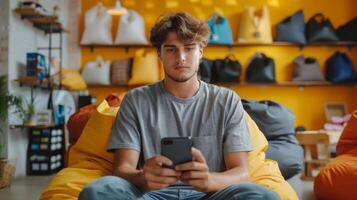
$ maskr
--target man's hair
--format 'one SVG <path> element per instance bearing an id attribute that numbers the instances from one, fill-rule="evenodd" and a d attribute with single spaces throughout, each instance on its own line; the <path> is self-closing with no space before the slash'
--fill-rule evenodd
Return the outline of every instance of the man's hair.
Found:
<path id="1" fill-rule="evenodd" d="M 179 12 L 177 13 L 168 13 L 161 16 L 159 18 L 151 30 L 150 40 L 153 46 L 158 50 L 160 50 L 162 44 L 166 38 L 167 34 L 171 32 L 176 33 L 179 40 L 185 43 L 198 42 L 201 48 L 206 47 L 208 39 L 210 33 L 210 29 L 208 25 L 205 21 L 201 21 L 196 19 L 188 13 L 184 12 Z"/>

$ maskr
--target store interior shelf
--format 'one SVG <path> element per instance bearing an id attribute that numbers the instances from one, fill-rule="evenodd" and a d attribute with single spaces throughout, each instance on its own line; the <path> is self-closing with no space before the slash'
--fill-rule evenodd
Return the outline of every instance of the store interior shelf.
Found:
<path id="1" fill-rule="evenodd" d="M 25 86 L 36 87 L 44 89 L 54 89 L 61 88 L 57 85 L 52 84 L 54 83 L 48 81 L 48 79 L 40 80 L 42 81 L 38 80 L 35 76 L 22 76 L 17 79 L 13 80 L 20 84 L 20 86 Z"/>
<path id="2" fill-rule="evenodd" d="M 34 128 L 40 129 L 53 128 L 58 127 L 58 126 L 54 124 L 44 125 L 37 125 L 23 124 L 25 125 L 19 124 L 21 125 L 9 125 L 10 129 L 21 128 L 32 128 L 36 129 Z"/>
<path id="3" fill-rule="evenodd" d="M 275 42 L 271 43 L 244 43 L 222 44 L 208 44 L 208 47 L 226 47 L 230 48 L 235 47 L 251 47 L 260 46 L 275 47 L 273 46 L 279 47 L 286 46 L 303 48 L 306 47 L 346 47 L 350 49 L 357 46 L 357 42 L 325 42 L 313 43 L 301 44 L 286 42 Z M 81 45 L 82 48 L 90 48 L 91 52 L 93 52 L 95 48 L 122 48 L 126 49 L 133 48 L 152 48 L 154 47 L 148 44 L 146 45 L 134 45 L 125 44 L 121 45 L 117 44 L 110 45 L 94 44 L 87 44 L 85 45 Z"/>
<path id="4" fill-rule="evenodd" d="M 270 86 L 275 87 L 273 86 L 290 87 L 300 87 L 307 86 L 305 87 L 322 86 L 353 86 L 357 85 L 357 83 L 334 83 L 326 81 L 307 81 L 295 82 L 283 81 L 285 82 L 267 83 L 261 83 L 241 82 L 221 82 L 213 83 L 213 84 L 225 87 L 247 86 Z M 128 90 L 137 87 L 141 86 L 142 85 L 128 86 L 108 85 L 96 85 L 90 84 L 89 83 L 88 88 L 120 88 Z"/>
<path id="5" fill-rule="evenodd" d="M 44 31 L 46 33 L 56 33 L 67 32 L 69 31 L 64 28 L 63 28 L 61 23 L 57 21 L 59 20 L 54 16 L 45 15 L 33 8 L 16 8 L 15 11 L 17 13 L 21 16 L 21 19 L 26 19 L 33 23 L 34 26 L 39 29 Z"/>

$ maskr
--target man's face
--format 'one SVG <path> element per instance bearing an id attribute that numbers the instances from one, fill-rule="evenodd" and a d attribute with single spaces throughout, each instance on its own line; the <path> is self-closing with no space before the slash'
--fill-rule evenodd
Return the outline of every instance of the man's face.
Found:
<path id="1" fill-rule="evenodd" d="M 160 53 L 159 51 L 159 56 L 163 64 L 165 71 L 165 77 L 172 80 L 176 82 L 185 82 L 193 78 L 197 77 L 198 68 L 199 66 L 199 62 L 202 56 L 203 51 L 197 42 L 189 43 L 184 43 L 178 39 L 177 34 L 173 32 L 167 33 L 166 39 L 161 46 Z"/>

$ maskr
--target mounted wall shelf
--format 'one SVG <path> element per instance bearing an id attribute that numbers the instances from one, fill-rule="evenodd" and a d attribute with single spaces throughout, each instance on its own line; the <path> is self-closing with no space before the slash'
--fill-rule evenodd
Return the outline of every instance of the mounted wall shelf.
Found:
<path id="1" fill-rule="evenodd" d="M 285 42 L 275 42 L 271 43 L 244 43 L 222 44 L 208 44 L 207 48 L 208 47 L 225 47 L 229 48 L 238 47 L 254 47 L 258 46 L 277 47 L 283 47 L 281 46 L 290 47 L 297 47 L 301 49 L 305 47 L 347 47 L 349 50 L 357 46 L 357 42 L 334 42 L 314 43 L 300 44 Z M 90 48 L 90 51 L 93 52 L 95 48 L 122 48 L 126 49 L 126 51 L 131 48 L 155 48 L 149 44 L 147 45 L 108 45 L 92 44 L 88 44 L 90 45 L 81 45 L 82 48 Z"/>
<path id="2" fill-rule="evenodd" d="M 29 8 L 25 7 L 27 8 L 16 8 L 15 11 L 17 13 L 21 16 L 21 19 L 26 19 L 31 22 L 32 22 L 35 27 L 39 29 L 44 31 L 46 34 L 49 33 L 53 33 L 68 32 L 67 30 L 63 28 L 61 23 L 57 21 L 59 20 L 56 18 L 58 17 L 45 15 L 33 8 Z"/>
<path id="3" fill-rule="evenodd" d="M 221 86 L 230 88 L 233 87 L 263 87 L 307 87 L 328 86 L 356 86 L 357 84 L 357 83 L 334 83 L 326 81 L 311 81 L 295 82 L 291 82 L 285 81 L 287 82 L 267 83 L 259 83 L 239 82 L 223 82 L 213 83 L 213 84 Z M 125 90 L 129 90 L 143 85 L 129 86 L 108 85 L 88 85 L 88 88 L 121 88 Z"/>
<path id="4" fill-rule="evenodd" d="M 35 125 L 25 124 L 23 125 L 9 125 L 10 130 L 11 129 L 20 128 L 28 128 L 39 129 L 54 128 L 58 126 L 58 125 L 53 124 L 45 125 Z"/>
<path id="5" fill-rule="evenodd" d="M 48 79 L 40 80 L 42 81 L 38 80 L 35 76 L 22 76 L 24 77 L 19 77 L 19 78 L 14 80 L 14 81 L 19 83 L 20 86 L 30 86 L 36 88 L 48 89 L 52 89 L 59 88 L 59 86 L 54 86 L 50 81 L 49 83 Z"/>

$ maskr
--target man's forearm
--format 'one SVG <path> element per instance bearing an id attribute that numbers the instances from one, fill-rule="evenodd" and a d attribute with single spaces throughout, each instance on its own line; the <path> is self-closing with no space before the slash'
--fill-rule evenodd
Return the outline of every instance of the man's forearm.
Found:
<path id="1" fill-rule="evenodd" d="M 113 172 L 115 176 L 119 176 L 119 177 L 123 178 L 133 184 L 137 187 L 142 190 L 145 190 L 145 181 L 143 175 L 143 171 L 141 170 L 133 169 L 132 167 L 128 166 L 122 166 L 118 168 Z"/>
<path id="2" fill-rule="evenodd" d="M 212 192 L 216 192 L 229 186 L 233 184 L 235 184 L 246 181 L 249 181 L 249 175 L 248 170 L 244 169 L 241 167 L 237 167 L 230 169 L 223 172 L 211 172 L 210 175 L 211 183 L 208 189 Z"/>

